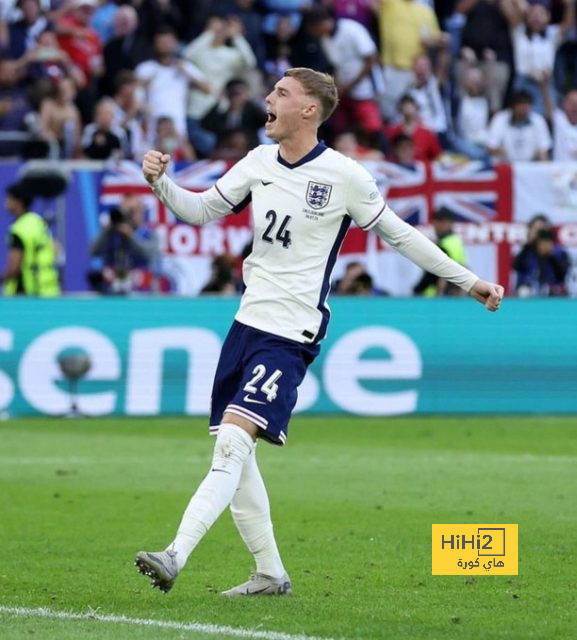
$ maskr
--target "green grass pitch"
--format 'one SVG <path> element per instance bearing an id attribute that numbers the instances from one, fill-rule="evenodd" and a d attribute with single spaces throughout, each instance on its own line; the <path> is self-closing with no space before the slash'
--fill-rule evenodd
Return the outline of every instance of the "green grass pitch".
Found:
<path id="1" fill-rule="evenodd" d="M 132 565 L 136 550 L 163 548 L 172 538 L 187 500 L 209 466 L 213 440 L 207 436 L 204 419 L 23 419 L 0 423 L 0 639 L 69 639 L 228 638 L 242 628 L 253 630 L 242 637 L 293 638 L 302 633 L 319 638 L 419 640 L 528 638 L 576 639 L 577 572 L 575 563 L 577 418 L 501 417 L 423 417 L 370 419 L 329 417 L 296 417 L 291 424 L 289 443 L 283 450 L 260 443 L 258 455 L 270 496 L 278 541 L 296 593 L 290 598 L 222 599 L 217 592 L 245 580 L 253 565 L 226 512 L 197 549 L 169 595 L 153 590 Z M 431 523 L 519 523 L 519 576 L 431 576 Z M 224 625 L 237 629 L 209 634 L 206 628 L 149 628 L 121 622 L 41 618 L 23 611 L 40 607 L 82 614 L 114 615 L 151 620 Z"/>

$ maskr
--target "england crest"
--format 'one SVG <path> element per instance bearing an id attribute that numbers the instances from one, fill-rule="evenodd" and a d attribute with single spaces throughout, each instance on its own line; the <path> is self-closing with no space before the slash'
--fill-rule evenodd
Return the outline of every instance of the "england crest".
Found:
<path id="1" fill-rule="evenodd" d="M 330 185 L 309 181 L 307 189 L 306 198 L 307 204 L 309 205 L 314 209 L 322 209 L 328 204 L 333 186 Z"/>

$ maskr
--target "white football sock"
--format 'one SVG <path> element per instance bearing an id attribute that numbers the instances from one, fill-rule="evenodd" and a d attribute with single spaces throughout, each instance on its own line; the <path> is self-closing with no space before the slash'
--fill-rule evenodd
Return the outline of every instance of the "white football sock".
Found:
<path id="1" fill-rule="evenodd" d="M 233 424 L 221 424 L 215 444 L 211 469 L 192 497 L 184 513 L 175 539 L 168 548 L 176 552 L 176 560 L 179 570 L 184 566 L 189 556 L 201 539 L 231 501 L 238 486 L 244 464 L 256 445 L 248 432 Z"/>
<path id="2" fill-rule="evenodd" d="M 233 518 L 239 532 L 246 545 L 255 558 L 257 572 L 277 578 L 282 577 L 285 571 L 276 543 L 273 532 L 268 495 L 256 461 L 255 450 L 253 449 L 242 470 L 239 484 L 230 506 Z"/>

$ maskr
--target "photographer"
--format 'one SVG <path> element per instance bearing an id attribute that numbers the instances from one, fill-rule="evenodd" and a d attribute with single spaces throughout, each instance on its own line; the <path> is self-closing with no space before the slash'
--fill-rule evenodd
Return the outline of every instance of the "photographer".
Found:
<path id="1" fill-rule="evenodd" d="M 137 271 L 146 271 L 153 267 L 158 254 L 158 244 L 156 236 L 153 231 L 146 228 L 143 223 L 144 212 L 140 198 L 134 195 L 126 195 L 119 207 L 111 210 L 108 224 L 100 233 L 92 245 L 91 255 L 102 259 L 102 268 L 98 271 L 91 271 L 88 275 L 88 279 L 93 289 L 103 294 L 124 295 L 135 290 L 135 276 Z"/>
<path id="2" fill-rule="evenodd" d="M 513 260 L 513 268 L 517 273 L 516 291 L 519 297 L 542 297 L 567 296 L 566 278 L 570 265 L 569 255 L 560 245 L 556 243 L 555 236 L 551 223 L 546 216 L 538 214 L 531 219 L 528 225 L 527 242 Z"/>

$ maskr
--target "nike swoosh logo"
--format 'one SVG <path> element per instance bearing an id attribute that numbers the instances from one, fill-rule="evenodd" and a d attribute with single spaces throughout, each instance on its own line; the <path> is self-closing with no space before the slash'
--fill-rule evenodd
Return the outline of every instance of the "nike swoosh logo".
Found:
<path id="1" fill-rule="evenodd" d="M 267 186 L 271 184 L 273 184 L 273 182 L 271 181 L 266 181 L 261 179 L 261 182 L 263 186 Z"/>
<path id="2" fill-rule="evenodd" d="M 247 394 L 246 394 L 243 399 L 244 401 L 248 403 L 252 403 L 257 404 L 264 405 L 267 404 L 263 401 L 260 401 L 252 398 Z"/>

